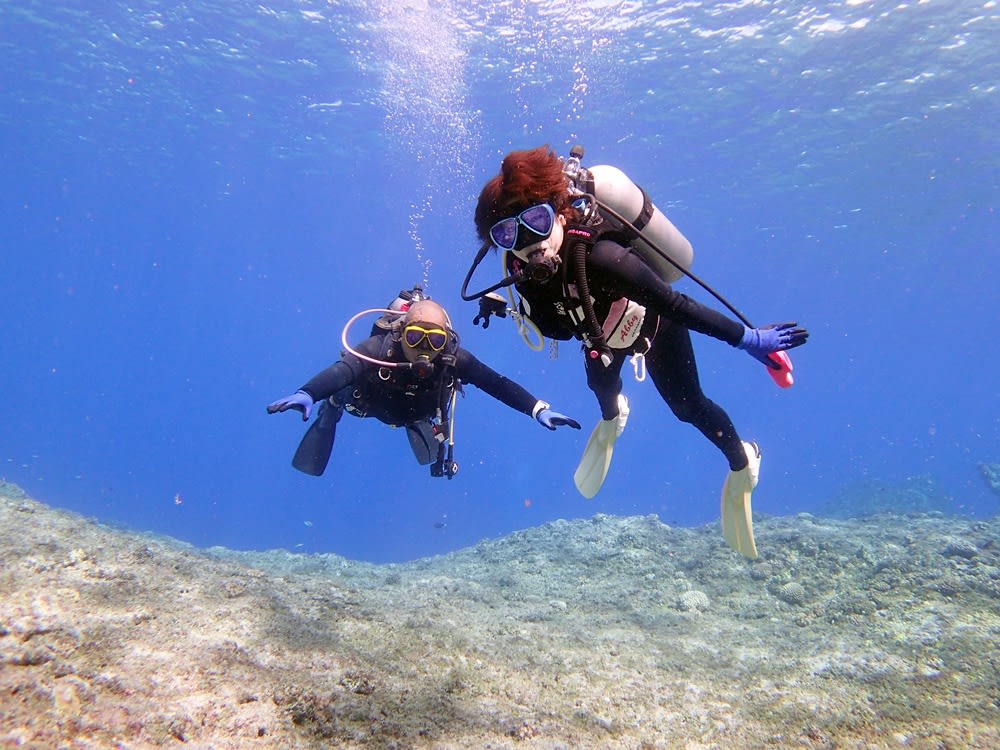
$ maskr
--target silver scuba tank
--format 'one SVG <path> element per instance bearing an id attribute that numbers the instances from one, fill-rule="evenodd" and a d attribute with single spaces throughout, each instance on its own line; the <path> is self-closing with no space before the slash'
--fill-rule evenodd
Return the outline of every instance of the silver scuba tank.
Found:
<path id="1" fill-rule="evenodd" d="M 602 218 L 620 229 L 625 222 L 639 232 L 629 244 L 667 283 L 677 282 L 692 265 L 693 251 L 691 243 L 652 202 L 643 190 L 634 183 L 622 170 L 610 165 L 597 165 L 587 168 L 582 167 L 580 161 L 583 155 L 583 148 L 577 145 L 572 148 L 569 157 L 564 160 L 564 172 L 569 180 L 573 191 L 592 195 L 597 201 Z"/>

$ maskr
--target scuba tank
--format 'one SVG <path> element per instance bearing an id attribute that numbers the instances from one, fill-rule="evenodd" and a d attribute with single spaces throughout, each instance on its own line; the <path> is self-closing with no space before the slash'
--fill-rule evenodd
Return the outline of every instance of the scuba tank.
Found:
<path id="1" fill-rule="evenodd" d="M 386 312 L 372 324 L 371 336 L 390 331 L 393 327 L 393 323 L 401 318 L 409 308 L 411 304 L 426 299 L 431 299 L 424 292 L 422 286 L 418 284 L 410 290 L 401 290 L 395 299 L 384 308 Z"/>
<path id="2" fill-rule="evenodd" d="M 587 168 L 580 166 L 584 150 L 581 145 L 574 145 L 564 163 L 564 172 L 570 182 L 570 191 L 578 195 L 589 195 L 595 198 L 600 216 L 614 227 L 625 231 L 630 238 L 629 246 L 668 284 L 680 279 L 691 266 L 693 259 L 693 249 L 690 242 L 651 201 L 648 195 L 621 170 L 611 165 L 597 165 Z"/>

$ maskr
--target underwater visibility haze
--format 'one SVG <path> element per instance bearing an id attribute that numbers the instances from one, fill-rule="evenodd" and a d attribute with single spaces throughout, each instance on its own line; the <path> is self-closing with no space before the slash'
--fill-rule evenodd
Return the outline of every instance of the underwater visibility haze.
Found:
<path id="1" fill-rule="evenodd" d="M 0 476 L 50 505 L 203 546 L 324 552 L 372 562 L 413 560 L 561 518 L 656 514 L 670 526 L 716 522 L 726 463 L 697 430 L 674 419 L 652 386 L 623 374 L 632 412 L 603 490 L 590 502 L 578 496 L 571 476 L 598 415 L 573 342 L 536 353 L 523 346 L 510 319 L 474 328 L 475 304 L 461 301 L 460 285 L 478 247 L 472 220 L 477 193 L 508 151 L 549 144 L 561 154 L 582 143 L 585 165 L 612 164 L 623 169 L 694 244 L 694 271 L 758 325 L 795 319 L 811 330 L 809 344 L 792 352 L 797 383 L 781 391 L 753 359 L 709 337 L 694 335 L 703 387 L 764 454 L 753 510 L 769 515 L 898 509 L 993 517 L 1000 502 L 978 467 L 1000 461 L 1000 385 L 996 344 L 1000 181 L 1000 9 L 995 2 L 551 2 L 309 2 L 17 2 L 0 3 L 0 281 L 3 365 L 0 369 Z M 584 426 L 551 433 L 471 387 L 457 404 L 455 479 L 434 478 L 413 460 L 403 431 L 345 415 L 324 477 L 304 477 L 289 464 L 305 426 L 295 413 L 268 416 L 265 407 L 338 358 L 343 324 L 359 310 L 382 306 L 416 283 L 448 309 L 467 349 Z M 500 279 L 500 263 L 490 255 L 471 282 L 475 290 Z M 704 291 L 683 279 L 676 288 L 718 308 Z"/>

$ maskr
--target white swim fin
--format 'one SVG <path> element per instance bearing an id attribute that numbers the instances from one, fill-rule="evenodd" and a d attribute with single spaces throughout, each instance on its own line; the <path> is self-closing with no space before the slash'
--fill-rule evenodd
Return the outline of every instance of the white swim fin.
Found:
<path id="1" fill-rule="evenodd" d="M 626 425 L 629 413 L 628 401 L 624 395 L 618 394 L 618 416 L 609 420 L 600 420 L 595 427 L 588 441 L 579 464 L 574 474 L 574 481 L 579 492 L 587 499 L 593 498 L 601 488 L 608 472 L 616 440 L 622 433 Z"/>
<path id="2" fill-rule="evenodd" d="M 760 451 L 756 443 L 743 441 L 743 446 L 749 461 L 748 466 L 739 471 L 730 471 L 727 477 L 722 491 L 721 506 L 722 532 L 726 541 L 732 549 L 751 559 L 756 559 L 758 555 L 753 532 L 752 521 L 751 495 L 758 482 L 761 459 Z"/>

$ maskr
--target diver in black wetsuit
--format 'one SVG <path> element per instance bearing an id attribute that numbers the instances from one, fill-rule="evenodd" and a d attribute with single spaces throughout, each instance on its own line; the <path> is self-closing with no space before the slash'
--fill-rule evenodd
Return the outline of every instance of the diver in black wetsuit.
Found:
<path id="1" fill-rule="evenodd" d="M 612 226 L 586 222 L 570 188 L 561 159 L 547 147 L 507 154 L 500 173 L 489 181 L 481 192 L 474 217 L 479 238 L 509 252 L 508 271 L 520 279 L 515 286 L 521 297 L 521 313 L 536 325 L 542 335 L 558 340 L 583 340 L 587 381 L 599 401 L 602 418 L 591 436 L 574 479 L 584 497 L 594 497 L 605 479 L 614 445 L 628 418 L 628 402 L 622 394 L 621 367 L 629 354 L 641 358 L 658 391 L 678 419 L 693 424 L 725 455 L 730 469 L 723 491 L 722 516 L 725 539 L 734 549 L 753 559 L 757 554 L 752 529 L 750 497 L 758 477 L 760 454 L 756 444 L 742 441 L 726 412 L 702 392 L 689 331 L 705 334 L 745 350 L 768 366 L 768 354 L 802 345 L 809 333 L 792 322 L 763 328 L 750 328 L 675 291 L 635 252 L 626 246 L 628 239 Z M 476 321 L 489 319 L 491 303 L 483 297 Z"/>
<path id="2" fill-rule="evenodd" d="M 309 419 L 314 403 L 321 402 L 319 415 L 304 438 L 292 462 L 297 469 L 315 476 L 322 475 L 330 458 L 336 425 L 345 410 L 359 417 L 373 417 L 390 426 L 405 427 L 418 463 L 431 465 L 431 475 L 452 477 L 458 467 L 452 456 L 453 436 L 450 416 L 456 393 L 464 384 L 476 386 L 512 408 L 532 417 L 551 431 L 564 424 L 578 430 L 581 426 L 574 420 L 551 410 L 549 404 L 534 397 L 518 384 L 491 369 L 461 347 L 445 310 L 435 302 L 424 298 L 407 305 L 406 312 L 396 316 L 395 324 L 387 322 L 382 333 L 378 327 L 393 318 L 386 316 L 373 329 L 373 335 L 342 355 L 341 359 L 312 378 L 296 392 L 267 406 L 269 414 L 293 410 L 301 412 L 304 420 Z"/>

